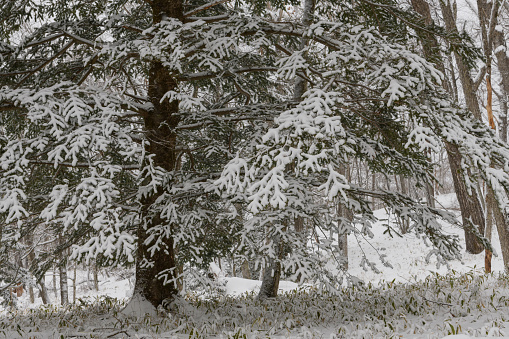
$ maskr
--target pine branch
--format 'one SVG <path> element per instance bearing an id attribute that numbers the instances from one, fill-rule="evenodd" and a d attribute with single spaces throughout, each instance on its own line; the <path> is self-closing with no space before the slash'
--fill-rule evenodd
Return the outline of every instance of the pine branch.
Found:
<path id="1" fill-rule="evenodd" d="M 14 87 L 15 89 L 20 87 L 29 77 L 49 64 L 54 60 L 65 53 L 74 43 L 75 42 L 69 42 L 63 47 L 53 56 L 51 57 L 41 64 L 33 69 L 17 83 Z"/>

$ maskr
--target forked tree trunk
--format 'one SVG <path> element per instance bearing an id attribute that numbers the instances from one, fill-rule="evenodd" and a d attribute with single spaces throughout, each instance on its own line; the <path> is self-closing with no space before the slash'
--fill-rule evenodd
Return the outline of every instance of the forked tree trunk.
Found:
<path id="1" fill-rule="evenodd" d="M 170 301 L 174 299 L 178 292 L 177 284 L 178 274 L 176 263 L 174 243 L 171 234 L 171 229 L 163 233 L 171 235 L 162 239 L 158 250 L 152 255 L 149 249 L 152 244 L 147 243 L 151 229 L 162 227 L 164 221 L 159 212 L 153 209 L 154 203 L 162 193 L 163 187 L 159 187 L 156 193 L 144 197 L 141 201 L 142 206 L 141 211 L 142 222 L 137 231 L 138 243 L 136 262 L 136 278 L 133 299 L 139 301 L 140 297 L 156 307 L 162 304 L 163 300 Z M 179 122 L 178 113 L 178 101 L 161 100 L 168 91 L 178 91 L 177 81 L 163 65 L 160 61 L 152 61 L 149 70 L 149 79 L 148 96 L 154 108 L 144 118 L 146 134 L 149 143 L 146 147 L 147 153 L 154 155 L 153 163 L 169 172 L 177 168 L 176 135 L 173 130 Z M 158 23 L 165 17 L 178 19 L 183 21 L 183 7 L 182 0 L 153 0 L 149 3 L 152 9 L 153 23 Z M 163 227 L 173 227 L 171 224 Z"/>

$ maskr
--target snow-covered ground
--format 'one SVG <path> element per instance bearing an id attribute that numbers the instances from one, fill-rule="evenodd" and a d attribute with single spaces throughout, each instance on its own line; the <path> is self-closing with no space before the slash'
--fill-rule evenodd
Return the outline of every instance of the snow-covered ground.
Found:
<path id="1" fill-rule="evenodd" d="M 492 259 L 493 275 L 483 276 L 484 254 L 474 255 L 464 254 L 463 259 L 438 268 L 434 262 L 425 263 L 426 253 L 430 250 L 412 234 L 401 237 L 384 234 L 385 228 L 376 226 L 372 229 L 375 236 L 369 244 L 364 240 L 349 236 L 349 273 L 368 283 L 364 289 L 350 289 L 340 296 L 325 295 L 314 291 L 300 292 L 297 283 L 282 281 L 279 288 L 288 293 L 276 300 L 260 303 L 251 297 L 260 289 L 261 281 L 219 275 L 219 282 L 224 288 L 226 295 L 217 300 L 207 301 L 189 299 L 178 301 L 175 315 L 164 318 L 157 317 L 137 319 L 121 314 L 122 302 L 132 295 L 133 277 L 123 279 L 114 274 L 106 275 L 106 271 L 99 271 L 99 292 L 94 289 L 90 281 L 91 273 L 77 270 L 77 306 L 64 308 L 41 306 L 41 298 L 36 298 L 36 304 L 30 304 L 27 294 L 21 297 L 18 311 L 0 311 L 0 338 L 57 338 L 63 337 L 159 338 L 188 337 L 277 338 L 291 337 L 308 338 L 382 338 L 391 337 L 414 338 L 434 338 L 509 337 L 509 279 L 502 275 L 503 265 L 501 255 Z M 386 255 L 393 268 L 379 266 L 381 274 L 360 268 L 361 249 L 375 262 L 378 252 Z M 456 210 L 457 204 L 454 195 L 439 196 L 439 203 L 445 208 Z M 52 274 L 46 276 L 51 300 L 57 301 L 57 295 L 52 292 Z M 444 225 L 447 231 L 463 237 L 463 230 Z M 500 246 L 496 232 L 493 233 L 494 249 L 500 254 Z M 384 209 L 375 212 L 380 219 L 391 219 Z M 69 292 L 72 301 L 72 280 Z"/>

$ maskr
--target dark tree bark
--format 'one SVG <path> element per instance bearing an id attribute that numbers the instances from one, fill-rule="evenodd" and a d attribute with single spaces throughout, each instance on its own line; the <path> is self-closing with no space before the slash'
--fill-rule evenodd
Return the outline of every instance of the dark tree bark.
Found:
<path id="1" fill-rule="evenodd" d="M 484 235 L 485 222 L 483 209 L 477 191 L 473 190 L 469 193 L 463 178 L 461 166 L 461 155 L 458 150 L 457 146 L 446 142 L 446 149 L 448 156 L 456 194 L 460 206 L 465 235 L 466 251 L 475 254 L 482 252 L 484 248 L 472 231 L 473 227 L 477 227 L 481 235 Z M 481 114 L 478 101 L 475 92 L 475 85 L 470 75 L 468 67 L 460 55 L 456 53 L 455 57 L 459 72 L 464 94 L 467 104 L 468 109 L 480 120 Z M 420 31 L 418 32 L 426 59 L 433 62 L 440 71 L 445 74 L 445 68 L 442 62 L 440 61 L 439 46 L 437 39 L 429 33 Z M 440 3 L 446 27 L 449 32 L 458 33 L 453 13 L 449 3 L 445 4 L 445 0 L 441 0 Z M 429 5 L 425 0 L 412 0 L 412 5 L 415 11 L 419 13 L 424 19 L 426 24 L 430 25 L 433 23 L 430 10 Z M 443 86 L 449 93 L 453 93 L 448 83 L 444 78 Z"/>
<path id="2" fill-rule="evenodd" d="M 462 170 L 460 165 L 461 161 L 461 155 L 458 149 L 455 145 L 447 143 L 446 148 L 448 156 L 456 194 L 460 207 L 465 234 L 466 249 L 468 253 L 476 254 L 480 253 L 485 249 L 479 241 L 475 234 L 472 231 L 473 227 L 476 227 L 481 235 L 484 235 L 485 222 L 483 210 L 478 198 L 476 191 L 472 189 L 472 195 L 469 194 L 463 178 Z"/>
<path id="3" fill-rule="evenodd" d="M 497 60 L 497 64 L 501 78 L 501 87 L 499 99 L 500 100 L 499 133 L 501 139 L 507 142 L 507 102 L 509 86 L 509 58 L 506 53 L 506 44 L 503 32 L 495 28 L 498 23 L 498 13 L 500 2 L 488 2 L 484 0 L 477 0 L 479 17 L 481 26 L 485 52 L 488 60 L 488 75 L 491 75 L 491 56 L 493 50 Z M 505 271 L 509 273 L 509 233 L 507 216 L 500 207 L 497 202 L 493 190 L 488 188 L 487 198 L 488 214 L 487 221 L 491 227 L 494 217 L 500 241 Z M 487 238 L 491 241 L 491 228 L 487 227 L 486 234 Z M 491 264 L 491 252 L 488 257 L 487 255 L 485 262 Z M 490 126 L 494 129 L 496 128 L 494 122 L 490 120 Z"/>
<path id="4" fill-rule="evenodd" d="M 137 231 L 138 243 L 136 270 L 136 280 L 134 294 L 141 296 L 156 307 L 166 300 L 172 300 L 178 293 L 177 283 L 178 271 L 176 264 L 175 251 L 173 240 L 171 236 L 163 239 L 160 247 L 152 256 L 148 249 L 152 246 L 146 242 L 151 228 L 161 226 L 164 222 L 159 213 L 152 208 L 156 200 L 161 196 L 163 188 L 161 187 L 158 192 L 142 199 L 141 217 L 143 221 Z M 175 76 L 168 71 L 160 61 L 154 61 L 150 64 L 148 95 L 154 108 L 144 119 L 146 133 L 149 143 L 146 147 L 147 153 L 154 155 L 154 164 L 168 171 L 176 170 L 177 165 L 177 153 L 175 149 L 178 136 L 171 130 L 179 124 L 178 111 L 178 101 L 161 100 L 168 91 L 178 90 L 178 86 Z M 152 0 L 151 4 L 154 24 L 159 22 L 165 17 L 183 20 L 183 5 L 181 0 Z M 170 283 L 164 284 L 164 279 L 161 279 L 160 273 L 165 273 L 167 279 Z"/>
<path id="5" fill-rule="evenodd" d="M 258 296 L 258 300 L 264 300 L 268 298 L 273 298 L 277 297 L 279 286 L 280 279 L 281 275 L 281 263 L 280 263 L 282 248 L 281 243 L 281 239 L 278 237 L 273 238 L 276 255 L 275 259 L 270 257 L 268 265 L 264 270 L 262 284 Z"/>

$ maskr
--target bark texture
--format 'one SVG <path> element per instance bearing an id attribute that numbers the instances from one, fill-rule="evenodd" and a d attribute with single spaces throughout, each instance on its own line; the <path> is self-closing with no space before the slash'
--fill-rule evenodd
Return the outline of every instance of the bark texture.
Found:
<path id="1" fill-rule="evenodd" d="M 509 58 L 506 53 L 506 45 L 503 32 L 499 29 L 495 29 L 498 25 L 498 14 L 501 3 L 500 1 L 488 2 L 485 0 L 477 0 L 478 11 L 484 49 L 487 62 L 487 80 L 486 78 L 488 98 L 487 108 L 490 127 L 495 130 L 496 128 L 491 107 L 491 63 L 493 51 L 495 55 L 501 78 L 500 111 L 499 120 L 500 136 L 502 140 L 507 141 L 507 91 L 509 88 Z M 487 223 L 486 237 L 491 241 L 491 226 L 494 218 L 500 240 L 505 270 L 508 271 L 509 263 L 509 233 L 507 215 L 499 205 L 492 189 L 488 187 L 487 198 L 487 208 L 488 212 Z M 491 272 L 491 252 L 486 250 L 485 266 L 487 272 Z"/>
<path id="2" fill-rule="evenodd" d="M 477 254 L 481 252 L 484 248 L 472 231 L 475 226 L 482 236 L 484 234 L 485 222 L 483 209 L 477 192 L 473 190 L 469 193 L 463 178 L 461 166 L 461 154 L 456 146 L 446 142 L 446 147 L 455 189 L 460 206 L 465 235 L 466 251 L 470 253 Z M 468 108 L 473 113 L 476 118 L 481 119 L 481 114 L 477 97 L 475 93 L 476 89 L 468 68 L 466 64 L 460 55 L 455 52 L 455 58 L 458 68 L 462 85 Z M 445 68 L 442 62 L 440 62 L 441 56 L 438 49 L 439 45 L 435 37 L 427 32 L 419 32 L 419 37 L 421 41 L 426 59 L 433 62 L 440 71 L 445 74 Z M 455 17 L 452 11 L 450 3 L 441 0 L 440 3 L 447 30 L 452 33 L 458 33 L 456 25 Z M 412 5 L 415 11 L 424 17 L 425 23 L 429 25 L 433 23 L 430 10 L 429 5 L 425 0 L 412 0 Z M 448 82 L 444 80 L 443 86 L 450 94 L 452 91 Z"/>
<path id="3" fill-rule="evenodd" d="M 492 29 L 486 29 L 486 35 L 489 35 L 489 41 L 493 43 L 493 48 L 499 71 L 501 78 L 501 87 L 499 99 L 500 103 L 499 126 L 499 135 L 502 140 L 507 142 L 507 102 L 509 91 L 509 57 L 507 54 L 507 45 L 505 40 L 503 31 L 494 28 L 498 25 L 497 18 L 498 8 L 495 8 L 495 12 L 489 18 L 494 21 L 489 25 Z M 488 194 L 492 208 L 492 212 L 495 222 L 500 241 L 505 271 L 509 273 L 509 225 L 506 214 L 500 207 L 495 199 L 492 189 L 489 189 Z M 492 12 L 491 7 L 492 4 L 485 1 L 478 0 L 478 6 L 483 7 L 481 14 L 486 18 L 488 13 Z M 496 2 L 495 5 L 500 5 L 500 2 Z"/>
<path id="4" fill-rule="evenodd" d="M 258 296 L 258 300 L 264 300 L 268 298 L 273 298 L 277 297 L 279 286 L 280 279 L 281 275 L 281 263 L 280 263 L 282 248 L 281 244 L 281 240 L 278 236 L 274 241 L 274 245 L 276 253 L 276 258 L 270 258 L 268 266 L 266 267 L 264 271 L 262 283 Z"/>
<path id="5" fill-rule="evenodd" d="M 163 188 L 160 188 L 157 192 L 142 199 L 142 205 L 141 214 L 143 222 L 138 229 L 137 235 L 138 239 L 138 245 L 136 269 L 136 280 L 134 294 L 140 295 L 156 307 L 165 300 L 170 301 L 178 294 L 177 282 L 178 276 L 173 238 L 170 236 L 163 239 L 158 250 L 152 255 L 149 249 L 153 244 L 146 243 L 151 229 L 162 226 L 164 221 L 161 217 L 159 212 L 153 210 L 153 206 L 156 200 L 161 196 Z M 154 108 L 144 119 L 146 134 L 149 144 L 146 148 L 147 153 L 152 154 L 155 165 L 163 168 L 168 171 L 176 170 L 177 164 L 177 153 L 175 149 L 178 136 L 171 130 L 179 124 L 179 119 L 176 115 L 178 111 L 178 101 L 161 100 L 168 91 L 179 90 L 175 75 L 171 74 L 160 61 L 154 61 L 150 64 L 148 95 Z M 152 0 L 153 24 L 160 22 L 165 17 L 183 20 L 183 6 L 181 0 Z M 160 274 L 164 274 L 170 283 L 165 284 Z M 173 227 L 171 224 L 163 227 Z"/>

